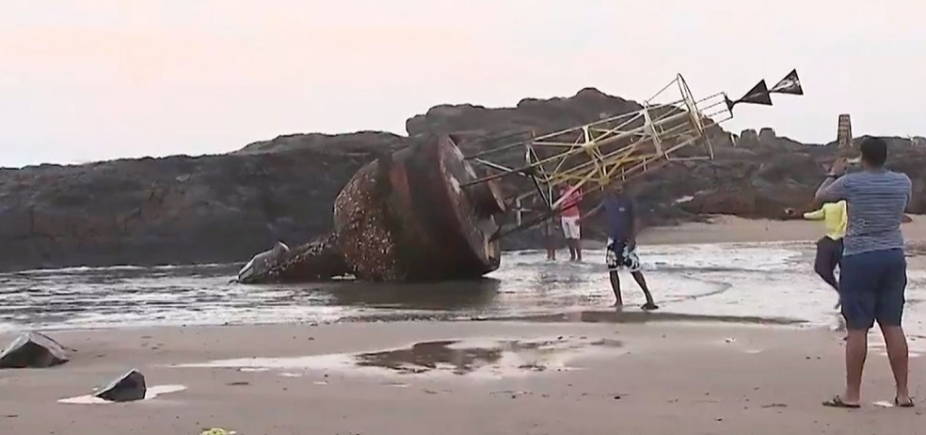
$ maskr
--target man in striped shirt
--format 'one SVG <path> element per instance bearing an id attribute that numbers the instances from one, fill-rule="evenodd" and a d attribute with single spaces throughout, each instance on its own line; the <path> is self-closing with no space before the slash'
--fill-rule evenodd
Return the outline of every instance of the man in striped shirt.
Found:
<path id="1" fill-rule="evenodd" d="M 839 283 L 843 314 L 847 323 L 848 335 L 846 346 L 846 391 L 823 404 L 827 406 L 847 408 L 859 408 L 862 375 L 867 353 L 867 334 L 877 320 L 884 337 L 896 385 L 895 405 L 902 407 L 913 407 L 908 388 L 908 346 L 902 326 L 902 317 L 905 300 L 904 294 L 907 281 L 903 236 L 900 229 L 904 211 L 912 195 L 912 185 L 908 175 L 886 170 L 887 146 L 882 139 L 866 138 L 860 146 L 863 171 L 846 175 L 846 159 L 840 159 L 835 162 L 828 176 L 815 194 L 818 202 L 834 202 L 843 200 L 847 202 L 848 220 Z"/>

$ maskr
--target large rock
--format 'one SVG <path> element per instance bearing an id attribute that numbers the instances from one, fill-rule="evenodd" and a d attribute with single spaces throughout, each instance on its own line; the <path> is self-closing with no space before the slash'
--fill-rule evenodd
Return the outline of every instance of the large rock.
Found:
<path id="1" fill-rule="evenodd" d="M 72 166 L 47 165 L 0 170 L 0 260 L 0 271 L 44 267 L 209 263 L 242 261 L 280 241 L 294 248 L 328 234 L 334 225 L 332 207 L 338 193 L 361 166 L 435 135 L 457 132 L 465 155 L 525 137 L 532 132 L 540 134 L 639 109 L 637 103 L 586 88 L 570 98 L 524 99 L 516 107 L 493 109 L 472 105 L 438 106 L 407 120 L 408 137 L 376 132 L 361 132 L 342 135 L 296 134 L 251 144 L 239 151 L 223 155 L 124 160 Z M 699 218 L 699 213 L 716 213 L 769 218 L 780 217 L 779 205 L 799 207 L 809 201 L 824 172 L 820 166 L 836 156 L 836 145 L 806 146 L 766 130 L 750 130 L 737 138 L 735 149 L 729 133 L 710 127 L 716 160 L 674 163 L 635 184 L 652 223 L 665 224 Z M 889 166 L 906 172 L 914 180 L 914 194 L 908 212 L 926 214 L 926 148 L 903 138 L 888 138 L 891 156 Z M 502 248 L 521 247 L 540 238 L 531 232 L 504 240 Z M 495 157 L 503 162 L 523 162 L 523 149 Z M 684 197 L 694 197 L 685 208 L 674 203 Z"/>
<path id="2" fill-rule="evenodd" d="M 144 375 L 137 370 L 133 369 L 113 381 L 101 390 L 93 395 L 97 397 L 112 402 L 127 402 L 140 400 L 144 400 L 147 390 L 146 382 Z"/>
<path id="3" fill-rule="evenodd" d="M 68 352 L 62 345 L 46 335 L 36 332 L 27 332 L 19 336 L 0 353 L 0 368 L 45 368 L 63 364 L 69 361 Z"/>

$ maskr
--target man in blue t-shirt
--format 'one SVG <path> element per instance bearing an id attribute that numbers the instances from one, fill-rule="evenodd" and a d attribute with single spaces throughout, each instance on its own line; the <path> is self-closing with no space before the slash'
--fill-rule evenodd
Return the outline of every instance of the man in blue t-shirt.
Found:
<path id="1" fill-rule="evenodd" d="M 637 219 L 633 198 L 623 191 L 623 186 L 619 183 L 613 183 L 600 204 L 583 218 L 583 220 L 604 210 L 608 240 L 606 251 L 606 263 L 608 268 L 610 281 L 616 300 L 614 306 L 619 307 L 623 305 L 618 270 L 626 267 L 645 294 L 646 302 L 641 308 L 645 310 L 654 310 L 658 308 L 653 299 L 641 270 L 639 258 L 636 252 Z"/>
<path id="2" fill-rule="evenodd" d="M 848 221 L 843 250 L 838 288 L 848 331 L 846 349 L 846 387 L 843 393 L 824 403 L 828 407 L 859 408 L 861 383 L 868 350 L 868 332 L 877 322 L 882 332 L 895 382 L 896 393 L 894 403 L 901 407 L 913 407 L 908 386 L 909 362 L 908 344 L 902 325 L 907 280 L 904 237 L 900 228 L 906 208 L 912 196 L 912 182 L 906 174 L 886 170 L 887 144 L 883 139 L 868 137 L 860 145 L 862 171 L 846 175 L 847 163 L 845 159 L 837 160 L 814 197 L 819 202 L 847 201 Z"/>

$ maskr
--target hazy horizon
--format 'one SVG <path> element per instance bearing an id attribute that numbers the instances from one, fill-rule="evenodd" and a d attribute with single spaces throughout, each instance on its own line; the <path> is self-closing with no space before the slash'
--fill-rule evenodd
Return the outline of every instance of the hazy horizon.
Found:
<path id="1" fill-rule="evenodd" d="M 524 98 L 567 97 L 588 86 L 626 99 L 644 100 L 681 72 L 697 98 L 724 91 L 735 99 L 763 77 L 771 86 L 793 68 L 798 69 L 806 96 L 774 96 L 775 107 L 740 106 L 724 128 L 736 133 L 745 128 L 773 127 L 777 133 L 808 144 L 834 141 L 838 114 L 851 113 L 855 135 L 925 136 L 926 88 L 918 83 L 926 59 L 926 28 L 918 23 L 926 5 L 910 0 L 894 0 L 886 6 L 859 0 L 779 1 L 766 8 L 752 2 L 659 0 L 649 2 L 524 0 L 452 2 L 448 0 L 302 1 L 164 0 L 157 2 L 123 2 L 118 0 L 46 1 L 0 0 L 0 166 L 11 167 L 42 163 L 69 163 L 148 156 L 217 154 L 238 149 L 249 143 L 294 133 L 342 133 L 377 130 L 405 135 L 404 120 L 436 105 L 469 103 L 489 107 L 511 107 Z"/>

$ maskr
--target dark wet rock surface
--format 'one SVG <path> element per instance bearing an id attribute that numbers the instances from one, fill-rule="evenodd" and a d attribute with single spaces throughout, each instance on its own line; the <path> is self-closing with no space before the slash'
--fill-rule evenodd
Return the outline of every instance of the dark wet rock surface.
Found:
<path id="1" fill-rule="evenodd" d="M 7 346 L 0 354 L 0 369 L 13 368 L 45 368 L 60 365 L 69 361 L 68 350 L 56 341 L 46 335 L 36 332 L 28 332 L 20 335 Z"/>
<path id="2" fill-rule="evenodd" d="M 133 369 L 113 381 L 101 390 L 94 394 L 95 397 L 113 402 L 128 402 L 142 400 L 144 399 L 147 391 L 146 381 L 144 375 L 137 370 Z"/>

